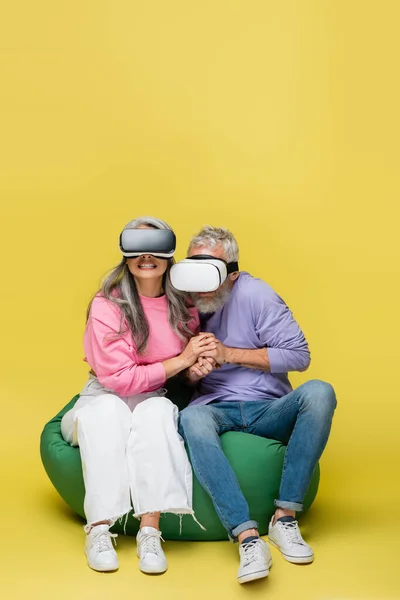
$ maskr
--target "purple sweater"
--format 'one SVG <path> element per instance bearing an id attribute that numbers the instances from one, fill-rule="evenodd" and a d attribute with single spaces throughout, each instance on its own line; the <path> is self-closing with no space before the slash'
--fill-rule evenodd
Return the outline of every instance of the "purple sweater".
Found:
<path id="1" fill-rule="evenodd" d="M 214 400 L 225 401 L 245 401 L 280 398 L 293 390 L 287 375 L 289 371 L 305 371 L 310 363 L 310 354 L 305 337 L 288 307 L 269 285 L 245 272 L 241 272 L 225 305 L 213 315 L 203 317 L 201 330 L 213 332 L 218 339 L 229 347 L 251 349 L 268 348 L 271 373 L 230 364 L 212 372 L 201 381 L 191 404 L 205 404 Z"/>

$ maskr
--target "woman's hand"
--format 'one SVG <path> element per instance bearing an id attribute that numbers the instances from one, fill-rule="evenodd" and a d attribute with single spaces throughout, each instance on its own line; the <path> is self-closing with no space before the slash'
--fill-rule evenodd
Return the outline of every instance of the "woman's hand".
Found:
<path id="1" fill-rule="evenodd" d="M 217 346 L 217 341 L 213 333 L 200 333 L 199 335 L 191 338 L 186 347 L 180 355 L 184 368 L 192 367 L 198 360 L 200 356 L 207 352 L 212 352 L 216 350 Z"/>
<path id="2" fill-rule="evenodd" d="M 207 358 L 200 356 L 195 364 L 190 367 L 187 371 L 186 376 L 190 383 L 195 383 L 203 378 L 213 371 L 216 367 L 216 361 L 212 358 Z"/>

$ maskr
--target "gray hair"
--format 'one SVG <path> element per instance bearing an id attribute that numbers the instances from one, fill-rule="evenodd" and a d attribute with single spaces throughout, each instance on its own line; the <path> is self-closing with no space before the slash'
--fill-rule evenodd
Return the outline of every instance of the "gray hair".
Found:
<path id="1" fill-rule="evenodd" d="M 225 257 L 227 262 L 235 262 L 239 260 L 239 250 L 237 241 L 232 233 L 228 229 L 215 227 L 207 225 L 200 230 L 200 232 L 193 237 L 189 245 L 189 251 L 195 248 L 206 246 L 213 250 L 219 245 L 221 245 L 224 251 Z"/>
<path id="2" fill-rule="evenodd" d="M 120 328 L 117 335 L 121 336 L 130 328 L 138 353 L 144 353 L 149 337 L 149 325 L 144 312 L 134 278 L 130 272 L 127 264 L 127 260 L 124 256 L 119 265 L 114 268 L 105 278 L 100 289 L 95 295 L 99 294 L 118 306 L 121 312 Z M 163 287 L 167 299 L 169 324 L 180 339 L 187 341 L 193 334 L 188 325 L 192 318 L 189 312 L 186 300 L 188 296 L 176 290 L 172 285 L 170 280 L 169 271 L 175 261 L 172 257 L 168 262 L 168 266 L 163 278 Z M 167 223 L 153 217 L 141 217 L 129 222 L 123 229 L 135 229 L 142 225 L 146 225 L 155 229 L 172 229 Z M 87 309 L 87 320 L 89 316 L 93 297 Z"/>

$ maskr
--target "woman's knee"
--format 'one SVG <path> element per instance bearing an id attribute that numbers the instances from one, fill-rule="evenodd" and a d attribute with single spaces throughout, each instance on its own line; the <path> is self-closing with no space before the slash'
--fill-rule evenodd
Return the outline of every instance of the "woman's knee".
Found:
<path id="1" fill-rule="evenodd" d="M 105 420 L 110 423 L 125 417 L 131 412 L 124 401 L 114 394 L 100 394 L 100 395 L 92 397 L 89 402 L 75 412 L 75 420 L 81 421 L 89 419 L 98 422 L 101 420 Z"/>
<path id="2" fill-rule="evenodd" d="M 135 419 L 144 419 L 149 420 L 154 424 L 158 423 L 163 424 L 168 418 L 177 422 L 178 409 L 169 399 L 165 397 L 156 396 L 147 399 L 138 404 L 133 413 Z"/>

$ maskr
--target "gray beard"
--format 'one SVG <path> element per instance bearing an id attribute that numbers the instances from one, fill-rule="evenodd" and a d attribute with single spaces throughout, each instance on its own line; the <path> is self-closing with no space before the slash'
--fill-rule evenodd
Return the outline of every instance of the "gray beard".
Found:
<path id="1" fill-rule="evenodd" d="M 193 299 L 195 306 L 201 314 L 211 314 L 222 308 L 227 301 L 231 292 L 228 280 L 215 294 L 213 297 L 209 298 L 201 297 L 197 296 L 197 294 L 193 294 Z"/>

